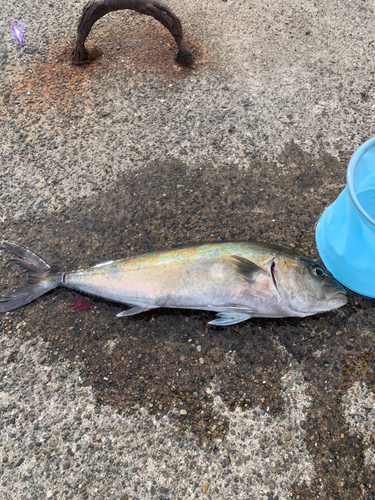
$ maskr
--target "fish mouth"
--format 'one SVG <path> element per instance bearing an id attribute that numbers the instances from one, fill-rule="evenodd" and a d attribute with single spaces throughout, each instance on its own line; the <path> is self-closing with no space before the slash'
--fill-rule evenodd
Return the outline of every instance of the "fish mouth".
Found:
<path id="1" fill-rule="evenodd" d="M 346 304 L 347 300 L 346 291 L 344 288 L 338 290 L 337 287 L 329 286 L 331 285 L 327 285 L 323 287 L 323 290 L 325 297 L 327 301 L 338 300 L 344 301 Z"/>

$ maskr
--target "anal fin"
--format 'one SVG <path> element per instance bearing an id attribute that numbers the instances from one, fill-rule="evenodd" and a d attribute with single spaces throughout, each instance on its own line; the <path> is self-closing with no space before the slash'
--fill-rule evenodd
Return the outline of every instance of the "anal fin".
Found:
<path id="1" fill-rule="evenodd" d="M 240 311 L 233 309 L 230 309 L 223 311 L 216 313 L 217 319 L 208 322 L 209 325 L 213 325 L 226 326 L 236 324 L 251 318 L 251 314 L 245 311 Z"/>
<path id="2" fill-rule="evenodd" d="M 152 306 L 144 307 L 136 306 L 124 311 L 123 311 L 116 315 L 118 317 L 125 317 L 134 315 L 151 310 L 156 308 L 156 306 Z"/>

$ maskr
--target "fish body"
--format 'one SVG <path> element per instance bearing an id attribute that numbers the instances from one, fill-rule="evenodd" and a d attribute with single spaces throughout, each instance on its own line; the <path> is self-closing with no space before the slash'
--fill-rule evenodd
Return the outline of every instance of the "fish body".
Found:
<path id="1" fill-rule="evenodd" d="M 2 246 L 20 257 L 14 261 L 28 270 L 32 278 L 31 283 L 0 298 L 0 313 L 21 306 L 16 296 L 26 289 L 38 286 L 40 291 L 62 286 L 128 305 L 130 308 L 117 316 L 126 316 L 161 307 L 216 311 L 218 318 L 209 323 L 224 325 L 236 323 L 252 317 L 302 317 L 340 307 L 346 303 L 345 290 L 324 267 L 307 258 L 273 245 L 253 242 L 229 242 L 184 246 L 167 251 L 150 253 L 136 257 L 107 262 L 86 269 L 63 273 L 52 273 L 48 265 L 37 255 L 15 243 L 3 242 Z M 34 269 L 27 269 L 27 263 L 32 261 L 33 256 L 43 263 L 37 279 Z"/>

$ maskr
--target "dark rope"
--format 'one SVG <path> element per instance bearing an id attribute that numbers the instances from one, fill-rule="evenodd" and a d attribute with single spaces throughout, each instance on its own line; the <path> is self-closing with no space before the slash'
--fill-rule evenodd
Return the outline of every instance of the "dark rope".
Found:
<path id="1" fill-rule="evenodd" d="M 179 49 L 175 59 L 177 63 L 183 66 L 191 66 L 194 62 L 194 58 L 192 54 L 184 45 L 182 29 L 181 23 L 177 17 L 168 7 L 158 0 L 90 0 L 84 8 L 78 25 L 76 46 L 73 55 L 73 64 L 84 64 L 91 61 L 89 55 L 85 48 L 84 43 L 92 27 L 96 21 L 111 11 L 129 9 L 145 15 L 151 16 L 167 28 L 175 40 Z"/>

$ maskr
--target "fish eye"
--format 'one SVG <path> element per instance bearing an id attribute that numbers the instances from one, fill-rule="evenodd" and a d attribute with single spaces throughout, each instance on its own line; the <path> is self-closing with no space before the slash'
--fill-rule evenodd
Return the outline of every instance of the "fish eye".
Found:
<path id="1" fill-rule="evenodd" d="M 318 267 L 314 267 L 312 270 L 312 273 L 319 278 L 322 278 L 326 276 L 326 274 L 322 268 Z"/>

